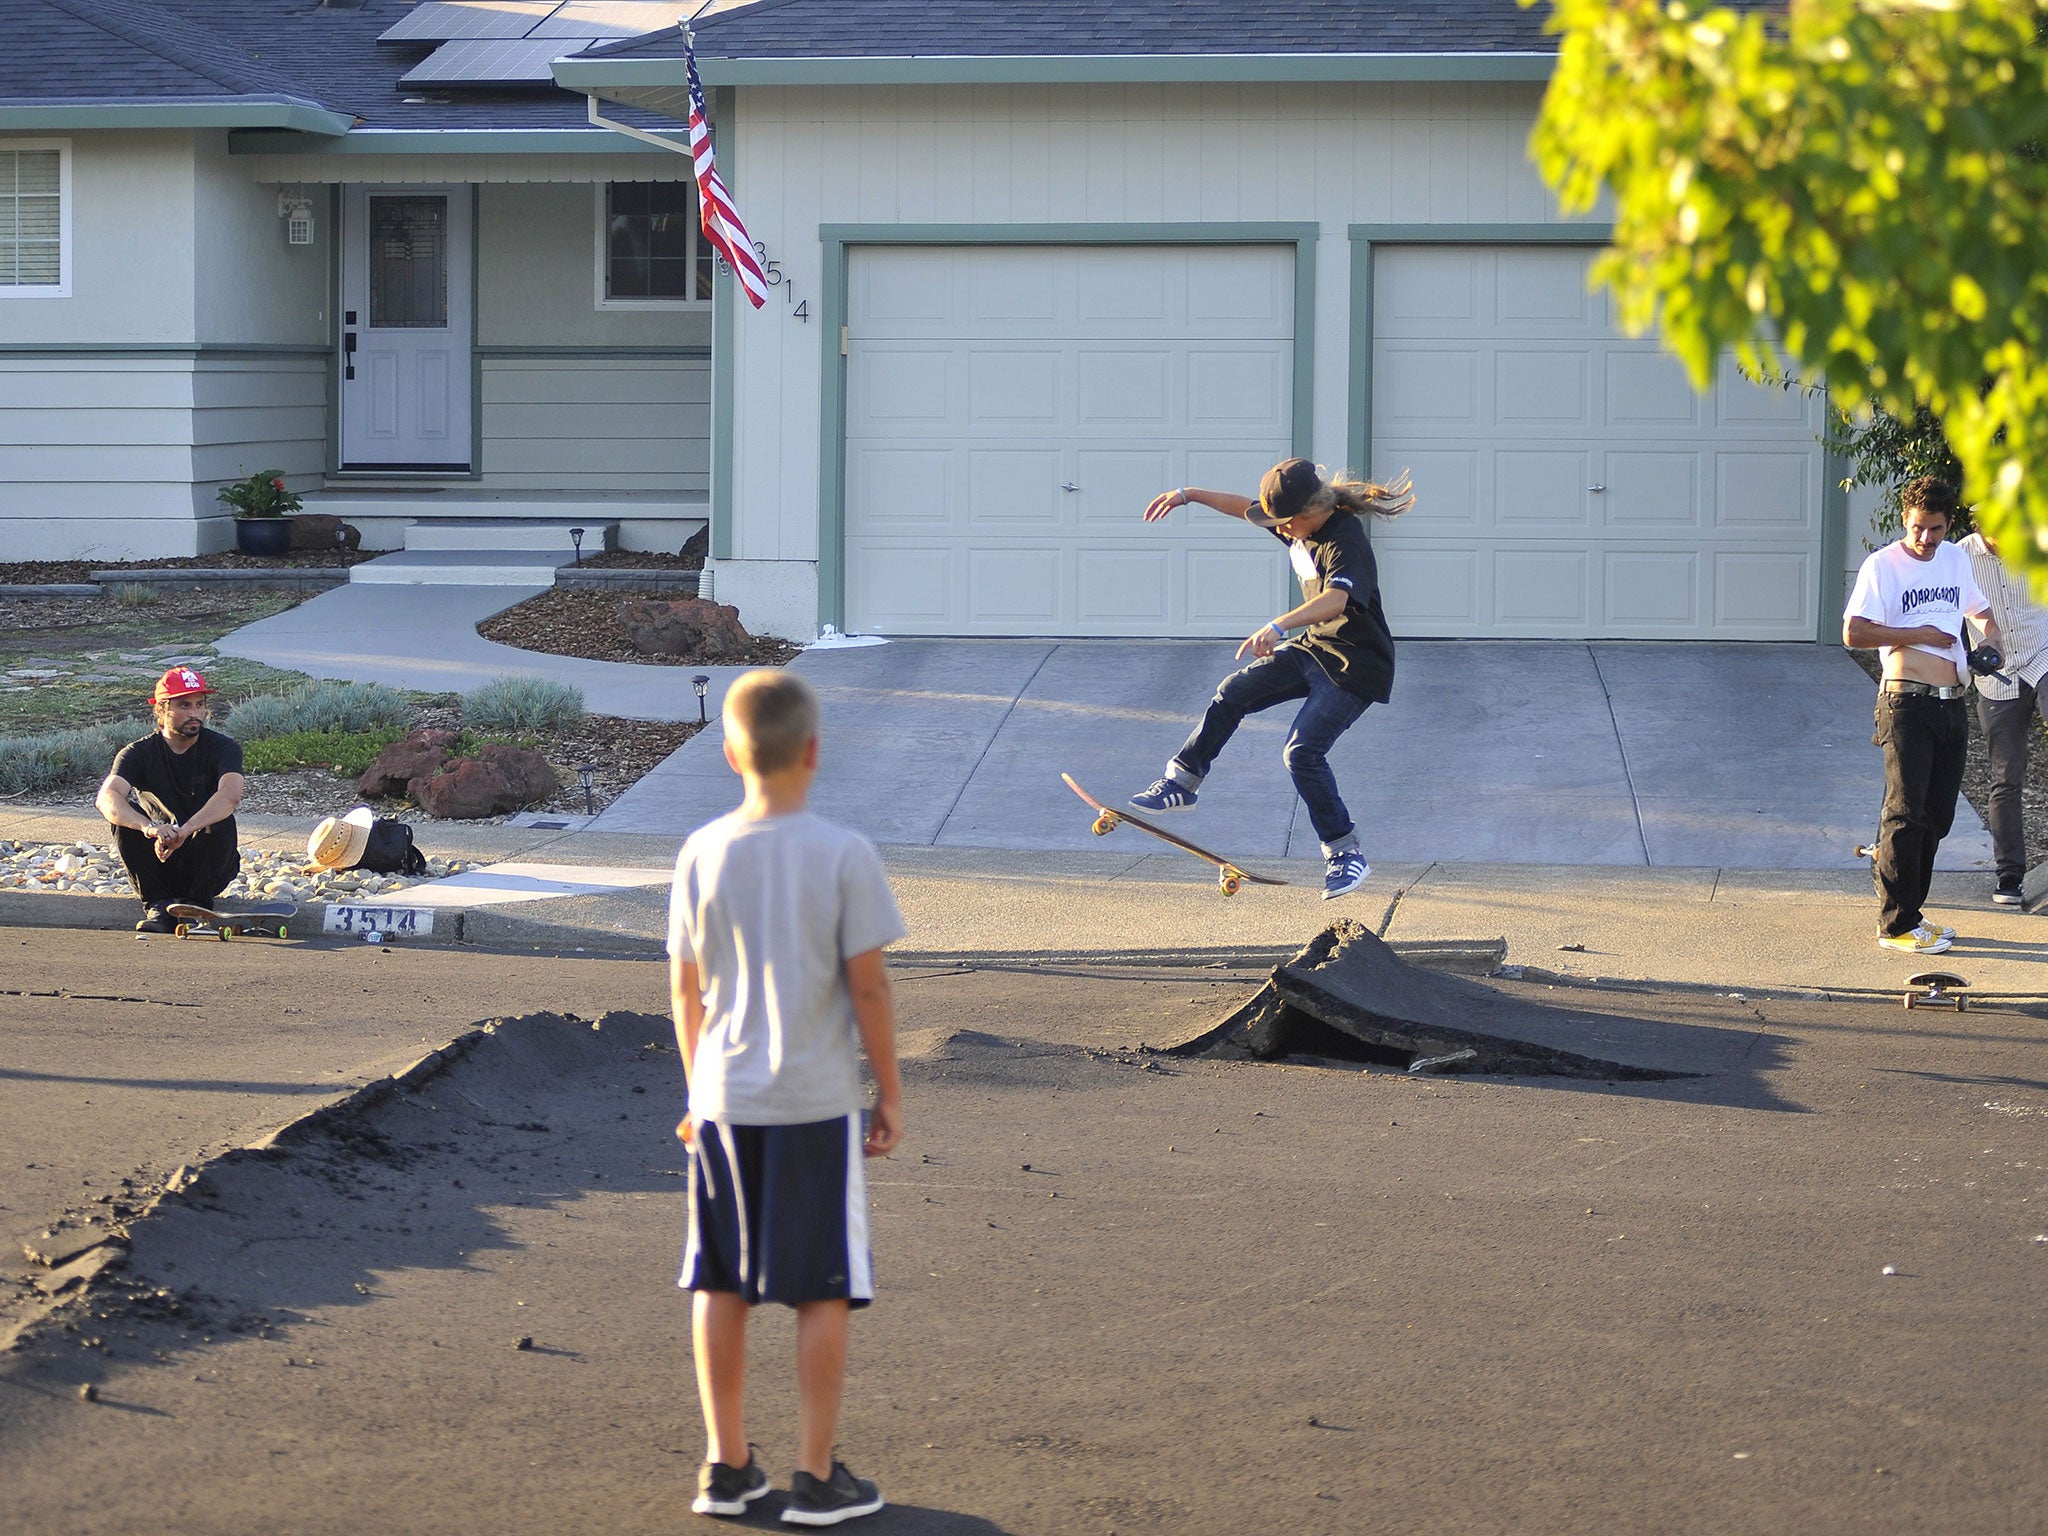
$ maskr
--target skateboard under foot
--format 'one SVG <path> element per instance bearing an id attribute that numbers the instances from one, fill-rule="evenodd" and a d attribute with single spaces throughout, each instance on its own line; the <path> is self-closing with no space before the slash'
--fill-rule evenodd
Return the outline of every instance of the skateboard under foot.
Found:
<path id="1" fill-rule="evenodd" d="M 1091 795 L 1071 775 L 1062 773 L 1061 778 L 1074 793 L 1097 812 L 1091 829 L 1096 836 L 1106 835 L 1122 823 L 1127 822 L 1158 839 L 1217 867 L 1219 887 L 1225 896 L 1235 896 L 1245 882 L 1276 886 L 1287 885 L 1287 881 L 1247 872 L 1223 856 L 1159 827 L 1130 811 L 1108 807 Z"/>

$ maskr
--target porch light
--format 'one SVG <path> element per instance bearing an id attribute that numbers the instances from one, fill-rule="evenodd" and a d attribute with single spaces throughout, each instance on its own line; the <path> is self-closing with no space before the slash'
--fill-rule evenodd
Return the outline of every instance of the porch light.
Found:
<path id="1" fill-rule="evenodd" d="M 700 715 L 700 725 L 708 724 L 707 707 L 707 699 L 710 677 L 704 674 L 697 674 L 691 679 L 699 705 Z"/>

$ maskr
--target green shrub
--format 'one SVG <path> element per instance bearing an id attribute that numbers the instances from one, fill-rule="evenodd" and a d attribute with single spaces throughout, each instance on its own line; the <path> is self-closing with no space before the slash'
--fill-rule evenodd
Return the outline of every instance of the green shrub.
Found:
<path id="1" fill-rule="evenodd" d="M 360 777 L 386 747 L 406 734 L 403 725 L 383 725 L 360 731 L 298 731 L 276 736 L 257 738 L 243 744 L 245 772 L 255 773 L 284 772 L 308 768 L 327 768 L 350 777 Z"/>
<path id="2" fill-rule="evenodd" d="M 501 677 L 462 697 L 463 724 L 470 729 L 494 732 L 526 732 L 564 729 L 580 723 L 585 714 L 581 689 L 546 679 Z"/>
<path id="3" fill-rule="evenodd" d="M 133 718 L 86 727 L 54 731 L 35 735 L 0 738 L 0 793 L 14 795 L 42 793 L 102 779 L 110 768 L 116 753 L 122 746 L 149 733 L 150 724 Z"/>
<path id="4" fill-rule="evenodd" d="M 234 706 L 225 723 L 225 732 L 242 742 L 308 732 L 364 732 L 375 728 L 404 725 L 410 719 L 410 706 L 402 694 L 381 684 L 312 681 L 279 694 L 251 697 Z"/>
<path id="5" fill-rule="evenodd" d="M 110 594 L 118 607 L 131 608 L 152 606 L 160 602 L 162 595 L 154 586 L 139 582 L 119 582 L 110 587 Z"/>

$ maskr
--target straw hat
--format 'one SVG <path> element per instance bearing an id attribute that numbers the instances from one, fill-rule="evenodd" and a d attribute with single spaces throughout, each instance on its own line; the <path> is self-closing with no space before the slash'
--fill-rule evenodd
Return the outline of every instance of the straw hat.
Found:
<path id="1" fill-rule="evenodd" d="M 352 868 L 359 862 L 365 849 L 374 815 L 369 807 L 359 806 L 342 817 L 329 817 L 319 823 L 308 842 L 308 858 L 317 868 L 330 871 Z"/>

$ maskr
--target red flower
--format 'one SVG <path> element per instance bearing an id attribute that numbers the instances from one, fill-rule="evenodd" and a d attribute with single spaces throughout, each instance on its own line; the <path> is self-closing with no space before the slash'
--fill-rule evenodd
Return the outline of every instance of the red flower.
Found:
<path id="1" fill-rule="evenodd" d="M 285 485 L 283 479 L 273 479 L 272 484 L 274 488 L 280 492 L 285 491 Z"/>

